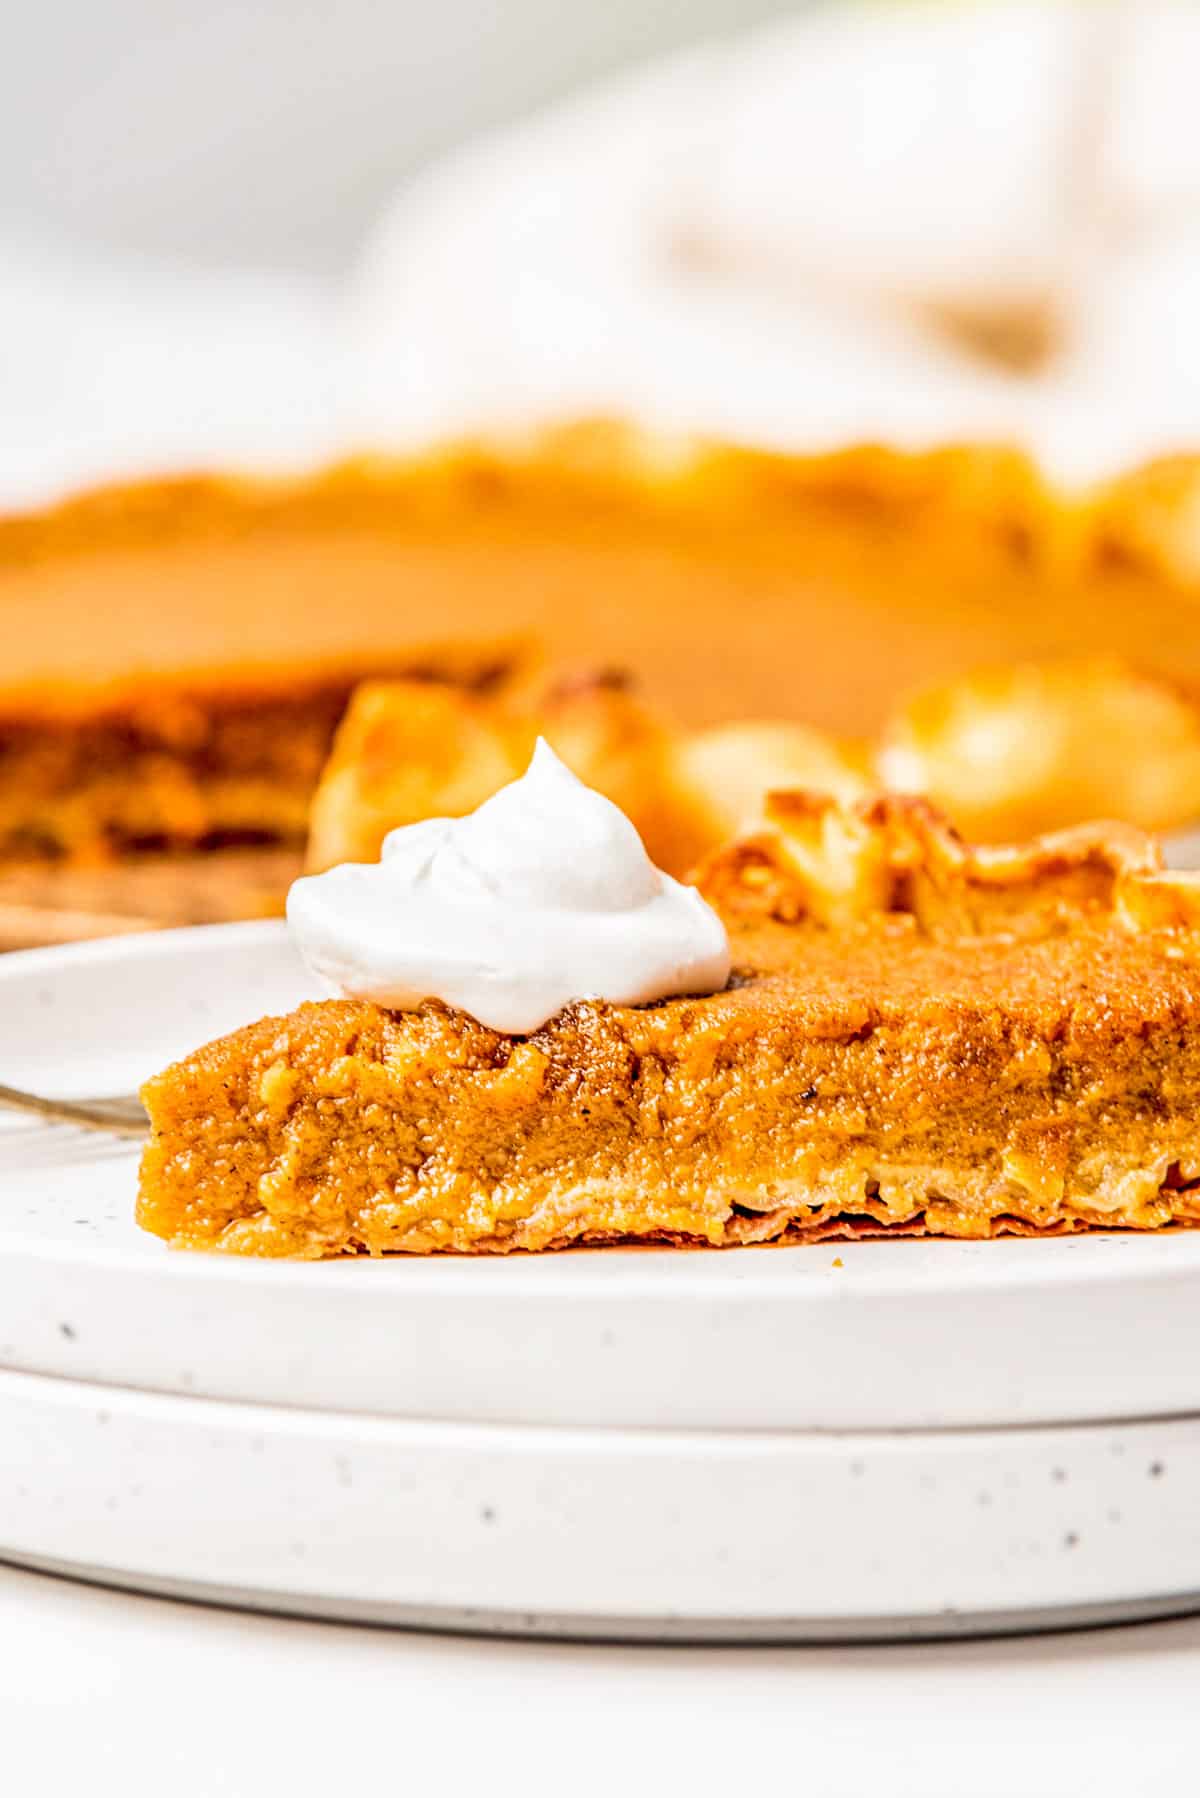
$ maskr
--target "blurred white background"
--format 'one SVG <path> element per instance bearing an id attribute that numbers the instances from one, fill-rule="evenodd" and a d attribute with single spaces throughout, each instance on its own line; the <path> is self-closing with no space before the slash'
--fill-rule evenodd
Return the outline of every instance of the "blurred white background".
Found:
<path id="1" fill-rule="evenodd" d="M 401 175 L 472 132 L 504 121 L 577 84 L 671 46 L 793 9 L 783 0 L 359 0 L 43 0 L 8 10 L 0 72 L 0 215 L 9 225 L 59 232 L 71 243 L 333 276 L 343 268 Z"/>
<path id="2" fill-rule="evenodd" d="M 0 67 L 0 506 L 36 500 L 87 481 L 197 466 L 300 467 L 359 446 L 400 447 L 582 411 L 626 412 L 655 426 L 806 450 L 873 438 L 915 446 L 959 437 L 1020 442 L 1065 481 L 1092 481 L 1159 453 L 1200 448 L 1200 135 L 1195 126 L 1200 10 L 1188 0 L 799 0 L 611 0 L 600 3 L 362 0 L 48 0 L 13 14 Z"/>
<path id="3" fill-rule="evenodd" d="M 400 178 L 445 147 L 590 77 L 708 31 L 780 11 L 780 0 L 620 0 L 564 6 L 560 0 L 441 0 L 434 6 L 399 0 L 47 0 L 8 11 L 0 69 L 0 506 L 37 501 L 89 480 L 199 464 L 304 465 L 357 439 L 340 372 L 339 290 L 369 226 Z"/>

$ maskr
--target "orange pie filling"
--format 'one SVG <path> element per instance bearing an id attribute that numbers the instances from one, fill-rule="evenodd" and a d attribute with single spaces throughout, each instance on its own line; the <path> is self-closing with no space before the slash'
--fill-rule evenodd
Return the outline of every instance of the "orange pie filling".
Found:
<path id="1" fill-rule="evenodd" d="M 331 1000 L 257 1023 L 201 1050 L 153 1079 L 144 1090 L 154 1129 L 142 1165 L 138 1221 L 177 1246 L 314 1258 L 356 1252 L 508 1251 L 634 1239 L 717 1245 L 896 1232 L 975 1237 L 1115 1227 L 1143 1230 L 1200 1221 L 1195 1115 L 1200 1086 L 1200 887 L 1159 871 L 1155 846 L 1132 831 L 1074 831 L 1015 850 L 968 851 L 921 801 L 877 800 L 849 809 L 795 794 L 774 796 L 763 831 L 715 854 L 698 878 L 728 926 L 735 970 L 724 992 L 637 1008 L 579 1001 L 527 1037 L 504 1036 L 434 1001 L 405 1014 L 362 1001 Z"/>

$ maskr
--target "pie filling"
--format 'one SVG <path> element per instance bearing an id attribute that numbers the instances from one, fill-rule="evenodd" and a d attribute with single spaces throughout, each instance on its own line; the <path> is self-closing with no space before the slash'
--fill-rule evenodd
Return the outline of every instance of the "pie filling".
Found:
<path id="1" fill-rule="evenodd" d="M 1200 1222 L 1200 1166 L 1195 1121 L 1200 1078 L 1200 884 L 1160 873 L 1148 839 L 1075 831 L 1016 851 L 968 852 L 919 802 L 883 801 L 841 812 L 829 803 L 787 794 L 776 799 L 769 829 L 718 854 L 700 878 L 728 924 L 735 970 L 725 991 L 637 1008 L 578 1001 L 527 1037 L 504 1036 L 434 1001 L 402 1014 L 362 1001 L 329 1000 L 247 1027 L 161 1074 L 144 1091 L 155 1130 L 144 1157 L 138 1221 L 176 1245 L 264 1255 L 531 1250 L 625 1238 L 719 1245 L 877 1232 L 975 1237 L 1116 1227 L 1143 1230 Z"/>
<path id="2" fill-rule="evenodd" d="M 164 681 L 131 698 L 84 709 L 0 711 L 0 861 L 40 859 L 86 861 L 129 852 L 256 845 L 303 845 L 307 833 L 310 802 L 339 721 L 361 676 L 358 671 L 329 677 L 300 677 L 274 692 L 213 690 Z M 412 680 L 448 680 L 446 670 L 433 665 L 408 671 Z M 481 684 L 496 678 L 490 667 L 477 676 Z"/>
<path id="3" fill-rule="evenodd" d="M 147 1095 L 156 1130 L 143 1167 L 139 1222 L 178 1245 L 269 1255 L 541 1249 L 615 1238 L 659 1238 L 715 1245 L 895 1229 L 970 1237 L 1103 1226 L 1147 1229 L 1200 1219 L 1194 1111 L 1186 1096 L 1200 1081 L 1200 1037 L 1185 1046 L 1166 1020 L 1134 1043 L 1116 1068 L 1101 1037 L 1077 1036 L 1049 1050 L 1022 1032 L 976 1032 L 968 1015 L 947 1024 L 940 1042 L 893 1018 L 844 1037 L 795 1035 L 768 978 L 710 1000 L 634 1014 L 582 1004 L 530 1039 L 503 1039 L 438 1006 L 405 1016 L 360 1003 L 328 1001 L 230 1037 L 150 1084 Z"/>

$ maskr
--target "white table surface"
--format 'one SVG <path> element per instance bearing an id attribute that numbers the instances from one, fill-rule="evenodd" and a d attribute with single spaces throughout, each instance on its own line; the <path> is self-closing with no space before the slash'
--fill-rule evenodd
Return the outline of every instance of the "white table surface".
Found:
<path id="1" fill-rule="evenodd" d="M 797 1649 L 654 1649 L 487 1642 L 279 1620 L 126 1595 L 0 1567 L 0 1730 L 7 1789 L 26 1793 L 204 1794 L 341 1794 L 394 1789 L 420 1795 L 518 1790 L 529 1798 L 552 1792 L 804 1792 L 807 1798 L 1052 1798 L 1192 1793 L 1200 1741 L 1200 1619 L 1016 1641 L 895 1648 Z"/>

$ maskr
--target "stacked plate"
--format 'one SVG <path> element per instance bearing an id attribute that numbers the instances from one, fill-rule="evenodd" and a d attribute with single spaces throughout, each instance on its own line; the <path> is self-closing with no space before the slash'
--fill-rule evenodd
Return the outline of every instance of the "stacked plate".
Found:
<path id="1" fill-rule="evenodd" d="M 600 1250 L 507 1259 L 263 1263 L 172 1253 L 133 1225 L 136 1154 L 128 1146 L 15 1117 L 0 1125 L 0 1420 L 7 1476 L 0 1484 L 0 1555 L 126 1586 L 294 1612 L 453 1628 L 590 1636 L 766 1639 L 913 1635 L 1037 1627 L 1200 1608 L 1200 1234 L 977 1243 L 901 1241 L 737 1251 Z M 279 924 L 214 927 L 13 955 L 0 962 L 0 1081 L 55 1094 L 113 1094 L 210 1036 L 312 994 Z"/>

